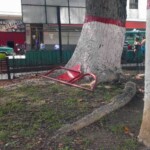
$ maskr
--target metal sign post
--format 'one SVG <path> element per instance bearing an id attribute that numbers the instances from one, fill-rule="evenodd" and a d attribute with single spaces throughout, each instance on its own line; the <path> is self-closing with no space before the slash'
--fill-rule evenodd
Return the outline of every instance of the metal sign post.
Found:
<path id="1" fill-rule="evenodd" d="M 57 21 L 58 25 L 59 39 L 59 45 L 60 59 L 61 64 L 63 60 L 62 57 L 62 42 L 61 29 L 61 24 L 60 11 L 60 6 L 57 6 Z"/>

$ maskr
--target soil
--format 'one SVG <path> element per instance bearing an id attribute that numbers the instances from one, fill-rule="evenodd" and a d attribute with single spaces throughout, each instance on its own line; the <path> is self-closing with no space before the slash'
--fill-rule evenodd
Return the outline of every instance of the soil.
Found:
<path id="1" fill-rule="evenodd" d="M 110 114 L 103 118 L 99 121 L 89 126 L 82 129 L 76 133 L 70 133 L 66 135 L 62 138 L 57 139 L 53 141 L 50 140 L 50 137 L 44 137 L 42 140 L 41 145 L 39 145 L 34 149 L 39 150 L 148 150 L 145 146 L 137 142 L 137 137 L 139 133 L 142 118 L 143 106 L 144 84 L 144 77 L 142 76 L 129 75 L 128 77 L 127 75 L 126 81 L 131 80 L 137 83 L 137 92 L 133 99 L 125 106 Z M 17 83 L 25 79 L 15 79 L 10 81 L 6 80 L 4 81 L 0 81 L 0 86 Z M 99 97 L 101 96 L 100 94 Z"/>

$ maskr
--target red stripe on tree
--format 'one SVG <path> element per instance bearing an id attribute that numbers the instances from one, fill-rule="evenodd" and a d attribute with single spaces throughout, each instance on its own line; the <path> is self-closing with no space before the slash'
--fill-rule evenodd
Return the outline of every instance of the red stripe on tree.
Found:
<path id="1" fill-rule="evenodd" d="M 109 18 L 104 18 L 95 16 L 91 16 L 87 15 L 85 17 L 85 22 L 84 20 L 85 23 L 90 22 L 100 22 L 108 24 L 113 24 L 118 26 L 125 27 L 125 23 L 121 22 L 123 21 L 111 19 Z"/>

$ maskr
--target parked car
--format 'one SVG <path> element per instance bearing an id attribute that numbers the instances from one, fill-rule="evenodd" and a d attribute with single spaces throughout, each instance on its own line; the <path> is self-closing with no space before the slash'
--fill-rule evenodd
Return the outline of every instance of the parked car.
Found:
<path id="1" fill-rule="evenodd" d="M 7 55 L 13 55 L 14 53 L 14 49 L 10 47 L 5 46 L 1 46 L 0 49 L 0 53 L 3 53 Z"/>

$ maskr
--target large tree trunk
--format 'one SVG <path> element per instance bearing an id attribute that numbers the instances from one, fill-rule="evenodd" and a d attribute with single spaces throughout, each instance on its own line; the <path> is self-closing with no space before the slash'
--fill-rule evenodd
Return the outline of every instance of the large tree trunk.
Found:
<path id="1" fill-rule="evenodd" d="M 82 68 L 82 71 L 86 73 L 88 72 L 92 72 L 97 75 L 98 79 L 98 82 L 112 81 L 113 80 L 118 79 L 118 73 L 120 73 L 121 69 L 121 56 L 124 43 L 125 32 L 126 10 L 126 0 L 86 0 L 86 11 L 85 22 L 82 29 L 81 35 L 74 53 L 72 57 L 66 66 L 67 67 L 69 68 L 77 64 L 81 64 Z"/>
<path id="2" fill-rule="evenodd" d="M 147 8 L 147 17 L 146 34 L 146 56 L 145 65 L 146 63 L 145 68 L 145 88 L 144 103 L 143 118 L 141 126 L 140 132 L 138 137 L 140 142 L 143 142 L 146 146 L 150 148 L 150 50 L 149 52 L 150 44 L 150 39 L 149 41 L 150 37 L 150 0 L 148 0 L 147 3 L 148 3 Z"/>

